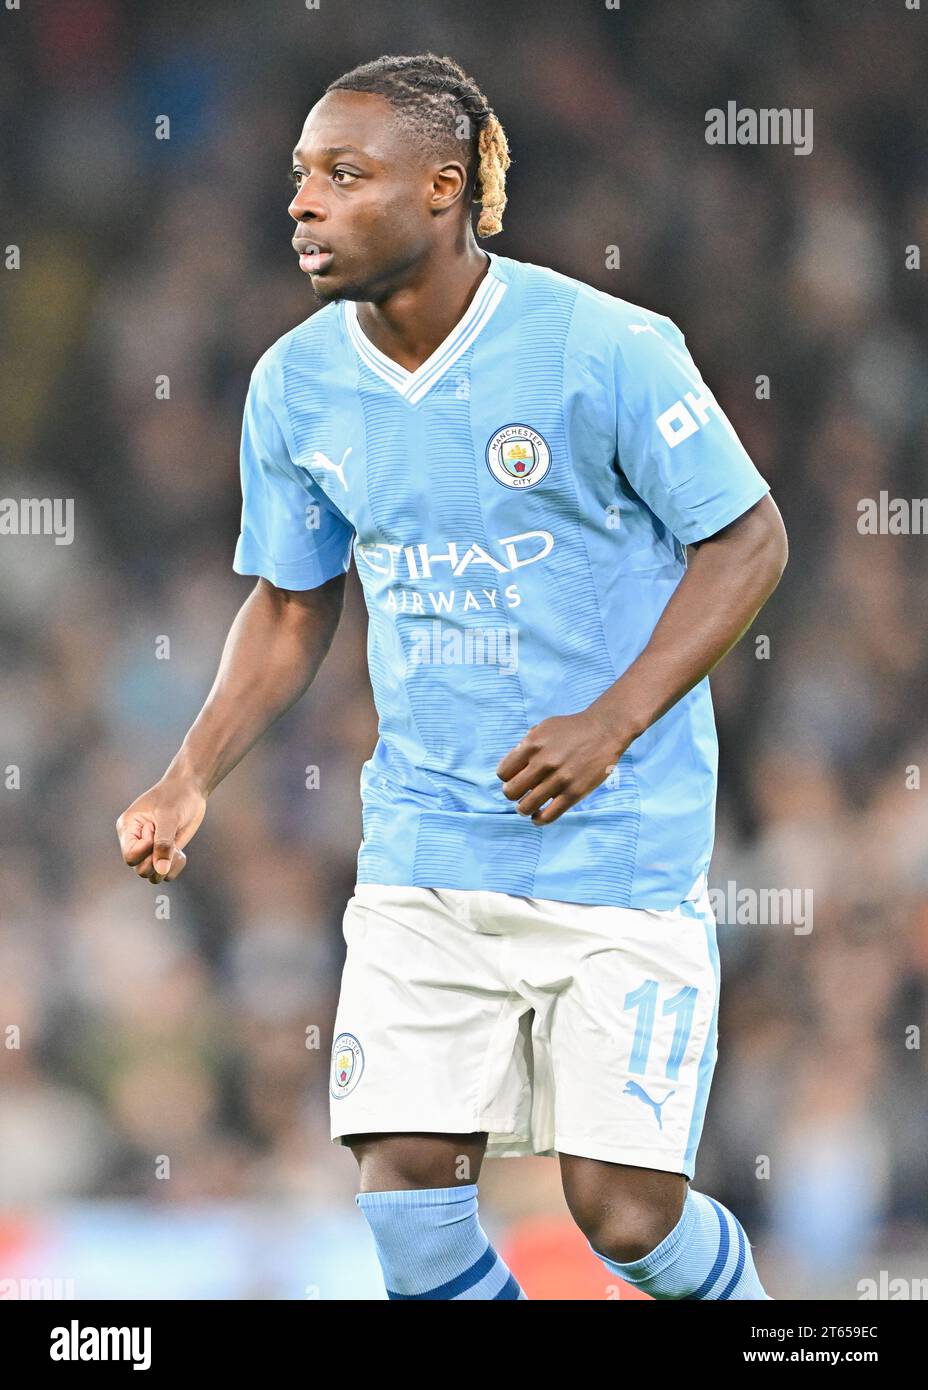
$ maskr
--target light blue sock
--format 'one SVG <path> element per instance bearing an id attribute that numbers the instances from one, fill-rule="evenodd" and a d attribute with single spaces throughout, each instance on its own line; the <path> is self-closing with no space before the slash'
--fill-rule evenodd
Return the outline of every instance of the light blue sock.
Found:
<path id="1" fill-rule="evenodd" d="M 678 1224 L 654 1250 L 638 1261 L 622 1265 L 593 1250 L 610 1270 L 658 1300 L 770 1300 L 761 1284 L 751 1254 L 751 1247 L 741 1224 L 721 1203 L 688 1187 L 686 1201 Z"/>
<path id="2" fill-rule="evenodd" d="M 477 1188 L 475 1183 L 452 1188 L 362 1192 L 355 1199 L 371 1226 L 389 1300 L 517 1300 L 527 1298 L 508 1268 L 496 1253 L 480 1225 L 477 1214 Z"/>

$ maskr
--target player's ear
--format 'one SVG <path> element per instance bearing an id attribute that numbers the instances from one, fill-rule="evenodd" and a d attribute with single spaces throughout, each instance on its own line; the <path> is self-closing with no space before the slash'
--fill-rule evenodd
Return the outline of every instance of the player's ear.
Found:
<path id="1" fill-rule="evenodd" d="M 430 202 L 430 206 L 433 211 L 442 211 L 452 206 L 463 196 L 467 186 L 467 173 L 465 168 L 460 162 L 449 162 L 436 168 L 433 174 Z"/>

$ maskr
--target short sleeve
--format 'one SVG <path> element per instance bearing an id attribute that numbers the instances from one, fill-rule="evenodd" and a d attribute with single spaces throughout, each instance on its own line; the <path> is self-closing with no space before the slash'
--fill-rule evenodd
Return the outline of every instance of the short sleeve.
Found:
<path id="1" fill-rule="evenodd" d="M 337 510 L 311 476 L 293 462 L 282 428 L 279 403 L 276 409 L 265 358 L 252 374 L 244 411 L 240 458 L 242 498 L 241 529 L 234 554 L 233 569 L 241 574 L 262 576 L 279 588 L 298 590 L 312 589 L 348 570 L 354 530 Z"/>
<path id="2" fill-rule="evenodd" d="M 620 326 L 616 370 L 617 451 L 619 466 L 640 497 L 683 545 L 710 537 L 755 505 L 769 490 L 692 359 L 679 328 L 664 316 L 640 313 L 637 321 Z"/>

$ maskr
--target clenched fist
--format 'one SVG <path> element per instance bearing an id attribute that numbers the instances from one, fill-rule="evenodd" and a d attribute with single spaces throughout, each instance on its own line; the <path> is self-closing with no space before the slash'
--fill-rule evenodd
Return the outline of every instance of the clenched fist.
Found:
<path id="1" fill-rule="evenodd" d="M 116 820 L 116 830 L 124 862 L 140 876 L 155 884 L 176 879 L 186 865 L 186 858 L 183 849 L 197 831 L 205 814 L 206 798 L 196 783 L 177 775 L 167 775 L 139 797 Z"/>
<path id="2" fill-rule="evenodd" d="M 602 783 L 612 771 L 630 739 L 617 740 L 607 720 L 592 708 L 575 715 L 550 717 L 531 728 L 521 742 L 502 759 L 496 769 L 497 775 L 503 782 L 503 795 L 517 802 L 519 813 L 530 817 L 535 825 L 550 824 Z"/>

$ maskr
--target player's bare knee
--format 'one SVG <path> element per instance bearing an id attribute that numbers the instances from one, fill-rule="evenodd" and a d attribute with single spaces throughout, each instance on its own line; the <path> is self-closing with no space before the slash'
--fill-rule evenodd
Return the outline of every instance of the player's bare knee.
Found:
<path id="1" fill-rule="evenodd" d="M 585 1161 L 566 1161 L 564 1175 L 564 1193 L 573 1219 L 596 1252 L 620 1263 L 630 1263 L 651 1253 L 673 1229 L 679 1220 L 685 1198 L 685 1182 L 679 1174 L 657 1174 L 650 1170 L 631 1170 Z"/>
<path id="2" fill-rule="evenodd" d="M 596 1252 L 620 1263 L 630 1263 L 646 1257 L 659 1245 L 676 1225 L 678 1218 L 665 1203 L 637 1203 L 622 1201 L 615 1205 L 601 1203 L 589 1208 L 581 1206 L 578 1210 L 571 1209 L 574 1219 Z"/>

